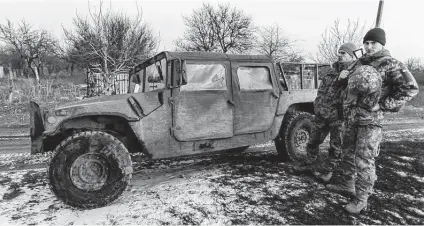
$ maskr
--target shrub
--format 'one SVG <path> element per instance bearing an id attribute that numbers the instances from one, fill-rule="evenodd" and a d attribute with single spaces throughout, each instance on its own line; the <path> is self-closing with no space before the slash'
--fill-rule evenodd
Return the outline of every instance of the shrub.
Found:
<path id="1" fill-rule="evenodd" d="M 82 99 L 86 94 L 86 87 L 83 85 L 73 85 L 71 76 L 67 78 L 61 77 L 57 78 L 49 79 L 43 79 L 37 84 L 34 79 L 22 78 L 18 78 L 11 81 L 9 79 L 5 78 L 0 79 L 0 99 L 2 106 L 0 116 L 0 126 L 19 125 L 25 125 L 29 124 L 29 101 L 34 101 L 43 106 L 54 107 L 60 104 L 75 100 Z M 13 83 L 13 88 L 11 98 L 12 101 L 9 101 L 10 93 L 10 83 Z"/>

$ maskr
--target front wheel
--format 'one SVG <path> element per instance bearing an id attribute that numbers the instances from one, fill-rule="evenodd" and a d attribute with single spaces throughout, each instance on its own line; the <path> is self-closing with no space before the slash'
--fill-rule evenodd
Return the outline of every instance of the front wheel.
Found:
<path id="1" fill-rule="evenodd" d="M 282 126 L 278 135 L 274 141 L 277 151 L 281 160 L 286 161 L 290 160 L 295 161 L 300 161 L 306 158 L 306 148 L 309 141 L 311 131 L 312 121 L 312 116 L 309 112 L 295 111 L 293 112 L 287 113 L 283 121 Z"/>
<path id="2" fill-rule="evenodd" d="M 115 137 L 105 132 L 97 131 L 91 131 L 74 134 L 63 141 L 56 147 L 48 169 L 48 175 L 50 188 L 57 197 L 66 203 L 72 206 L 86 209 L 104 206 L 119 197 L 129 184 L 132 176 L 132 164 L 130 155 L 124 144 Z"/>

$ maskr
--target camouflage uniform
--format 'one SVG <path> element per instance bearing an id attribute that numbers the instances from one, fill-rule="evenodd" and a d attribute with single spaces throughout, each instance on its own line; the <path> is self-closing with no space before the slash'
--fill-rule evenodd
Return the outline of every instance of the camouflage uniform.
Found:
<path id="1" fill-rule="evenodd" d="M 342 105 L 340 95 L 345 86 L 344 84 L 338 81 L 338 77 L 341 71 L 347 69 L 350 62 L 346 63 L 337 62 L 333 64 L 332 71 L 322 78 L 314 104 L 314 110 L 315 116 L 313 120 L 311 132 L 307 150 L 308 159 L 316 159 L 319 151 L 319 147 L 324 141 L 328 134 L 330 134 L 330 147 L 329 152 L 330 161 L 325 163 L 321 166 L 315 165 L 316 170 L 319 168 L 326 173 L 331 172 L 336 164 L 339 160 L 341 155 L 341 149 L 343 125 L 342 110 Z"/>
<path id="2" fill-rule="evenodd" d="M 383 111 L 397 111 L 408 101 L 418 93 L 418 86 L 415 80 L 408 70 L 402 63 L 391 57 L 389 52 L 384 49 L 371 56 L 366 56 L 359 59 L 353 69 L 353 73 L 349 77 L 347 88 L 343 94 L 343 111 L 345 119 L 346 130 L 343 141 L 342 161 L 339 166 L 341 174 L 341 182 L 350 186 L 354 186 L 356 193 L 355 199 L 366 202 L 368 197 L 372 192 L 375 180 L 377 179 L 375 172 L 375 158 L 379 153 L 379 146 L 382 138 L 381 129 L 381 121 L 383 117 Z M 355 182 L 355 173 L 357 174 Z"/>

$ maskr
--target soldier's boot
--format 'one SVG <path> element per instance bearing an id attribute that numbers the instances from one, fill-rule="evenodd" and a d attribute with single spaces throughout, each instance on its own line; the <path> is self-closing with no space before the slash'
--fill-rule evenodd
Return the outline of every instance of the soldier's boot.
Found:
<path id="1" fill-rule="evenodd" d="M 294 171 L 297 173 L 303 173 L 312 172 L 313 170 L 313 168 L 318 159 L 318 147 L 317 149 L 316 145 L 311 145 L 309 144 L 307 148 L 307 156 L 305 160 L 299 164 L 293 167 Z"/>
<path id="2" fill-rule="evenodd" d="M 322 173 L 322 174 L 320 173 L 314 175 L 318 178 L 317 179 L 325 183 L 327 183 L 331 180 L 333 173 L 334 172 L 329 171 L 331 172 L 326 173 Z"/>
<path id="3" fill-rule="evenodd" d="M 352 214 L 358 214 L 362 211 L 364 211 L 368 208 L 367 207 L 368 194 L 358 194 L 354 199 L 345 206 L 346 211 L 347 211 Z"/>
<path id="4" fill-rule="evenodd" d="M 326 187 L 327 190 L 335 192 L 343 195 L 349 197 L 353 197 L 356 195 L 354 181 L 352 180 L 347 181 L 341 180 L 340 179 L 338 183 L 335 183 L 327 184 Z"/>
<path id="5" fill-rule="evenodd" d="M 312 157 L 310 156 L 304 161 L 298 165 L 294 166 L 293 168 L 296 173 L 305 173 L 312 172 L 316 161 L 317 161 L 317 157 Z"/>

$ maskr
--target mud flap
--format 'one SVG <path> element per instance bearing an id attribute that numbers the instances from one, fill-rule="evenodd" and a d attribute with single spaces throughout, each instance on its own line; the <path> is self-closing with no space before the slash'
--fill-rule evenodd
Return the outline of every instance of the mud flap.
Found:
<path id="1" fill-rule="evenodd" d="M 39 106 L 38 104 L 32 101 L 30 101 L 30 125 L 31 147 L 31 153 L 33 154 L 37 153 L 41 151 L 42 141 L 41 136 L 45 130 L 43 123 L 43 121 Z M 35 151 L 33 147 L 37 147 Z"/>

